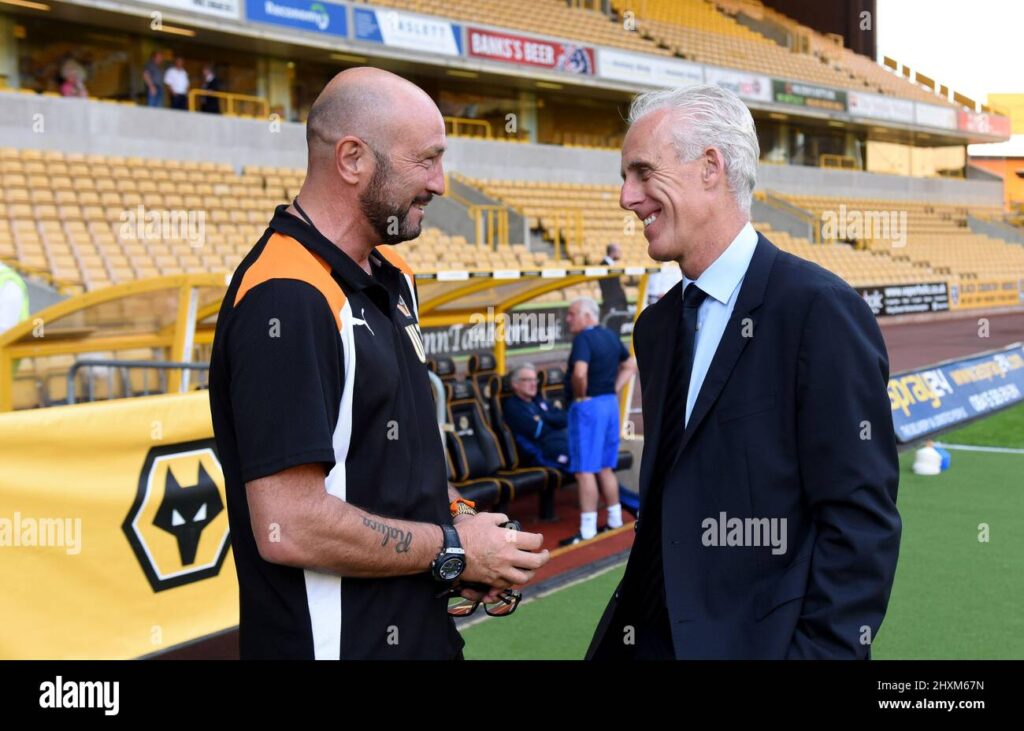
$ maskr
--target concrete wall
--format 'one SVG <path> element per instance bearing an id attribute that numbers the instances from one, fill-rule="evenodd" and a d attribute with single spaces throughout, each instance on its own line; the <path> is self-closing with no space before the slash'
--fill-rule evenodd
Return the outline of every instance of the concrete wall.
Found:
<path id="1" fill-rule="evenodd" d="M 281 121 L 251 120 L 70 99 L 0 92 L 0 146 L 26 147 L 101 154 L 226 162 L 239 168 L 246 164 L 301 168 L 305 166 L 304 125 Z M 619 152 L 459 138 L 450 138 L 445 167 L 473 178 L 512 179 L 599 184 L 619 184 Z M 996 205 L 1002 203 L 1002 186 L 997 181 L 977 180 L 925 179 L 851 171 L 777 165 L 761 165 L 758 187 L 793 194 L 823 194 L 851 198 L 872 197 L 899 200 L 923 199 Z"/>
<path id="2" fill-rule="evenodd" d="M 249 164 L 305 168 L 305 126 L 292 123 L 242 119 L 164 109 L 154 109 L 69 98 L 48 97 L 0 92 L 0 146 L 62 150 L 72 152 L 232 163 L 237 167 Z"/>
<path id="3" fill-rule="evenodd" d="M 796 237 L 808 239 L 813 238 L 813 228 L 807 221 L 795 215 L 756 200 L 751 204 L 751 217 L 753 221 L 766 223 L 771 226 L 774 230 L 787 232 Z"/>
<path id="4" fill-rule="evenodd" d="M 919 178 L 853 171 L 782 165 L 760 165 L 758 188 L 796 195 L 824 195 L 848 198 L 880 198 L 890 200 L 924 200 L 972 203 L 982 205 L 1002 205 L 1002 185 L 993 181 Z"/>
<path id="5" fill-rule="evenodd" d="M 45 284 L 26 277 L 25 282 L 29 299 L 29 305 L 30 313 L 35 313 L 67 298 Z"/>
<path id="6" fill-rule="evenodd" d="M 967 219 L 968 225 L 972 232 L 979 234 L 1013 243 L 1024 244 L 1024 231 L 1002 222 L 985 220 L 979 219 L 969 215 Z"/>
<path id="7" fill-rule="evenodd" d="M 474 222 L 469 218 L 466 207 L 449 197 L 437 197 L 426 208 L 424 216 L 424 224 L 429 227 L 435 227 L 449 235 L 462 236 L 470 243 L 474 243 L 476 239 L 476 232 Z"/>

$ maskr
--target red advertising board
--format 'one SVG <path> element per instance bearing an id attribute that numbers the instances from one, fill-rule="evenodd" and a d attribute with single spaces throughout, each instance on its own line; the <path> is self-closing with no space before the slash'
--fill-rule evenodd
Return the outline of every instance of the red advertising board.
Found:
<path id="1" fill-rule="evenodd" d="M 575 74 L 593 75 L 595 70 L 594 52 L 592 48 L 569 43 L 565 43 L 471 27 L 467 27 L 467 52 L 469 56 L 520 65 L 531 66 Z"/>
<path id="2" fill-rule="evenodd" d="M 963 131 L 1009 138 L 1011 134 L 1011 124 L 1009 118 L 989 113 L 978 113 L 960 109 L 958 113 L 958 128 Z"/>

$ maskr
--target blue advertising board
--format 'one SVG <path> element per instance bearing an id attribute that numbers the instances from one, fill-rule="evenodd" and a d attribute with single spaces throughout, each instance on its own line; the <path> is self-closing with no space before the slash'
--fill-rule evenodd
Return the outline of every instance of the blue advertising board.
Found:
<path id="1" fill-rule="evenodd" d="M 248 20 L 268 24 L 284 26 L 310 32 L 341 36 L 347 36 L 347 7 L 333 3 L 308 0 L 246 0 L 246 13 Z"/>
<path id="2" fill-rule="evenodd" d="M 892 376 L 887 384 L 895 428 L 898 440 L 905 443 L 926 437 L 936 432 L 1017 403 L 1024 401 L 1024 344 L 1017 343 L 1001 350 L 911 371 Z"/>

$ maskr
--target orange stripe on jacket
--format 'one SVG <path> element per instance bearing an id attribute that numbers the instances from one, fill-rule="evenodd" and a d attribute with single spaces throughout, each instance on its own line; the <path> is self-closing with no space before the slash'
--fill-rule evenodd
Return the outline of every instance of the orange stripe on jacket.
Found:
<path id="1" fill-rule="evenodd" d="M 412 277 L 415 275 L 412 269 L 402 256 L 397 253 L 391 245 L 380 244 L 375 247 L 377 252 L 390 263 L 404 273 Z"/>
<path id="2" fill-rule="evenodd" d="M 314 286 L 326 299 L 340 332 L 341 328 L 341 310 L 346 300 L 345 294 L 330 274 L 330 266 L 320 257 L 292 238 L 279 233 L 274 233 L 267 242 L 262 252 L 245 273 L 236 294 L 234 304 L 235 308 L 250 290 L 265 282 L 276 279 L 288 279 L 302 281 Z"/>

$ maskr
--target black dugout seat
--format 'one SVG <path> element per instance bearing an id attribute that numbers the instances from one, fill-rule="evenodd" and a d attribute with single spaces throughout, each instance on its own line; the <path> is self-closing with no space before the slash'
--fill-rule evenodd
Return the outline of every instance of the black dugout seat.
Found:
<path id="1" fill-rule="evenodd" d="M 561 368 L 555 367 L 551 367 L 538 373 L 539 381 L 538 385 L 541 394 L 555 409 L 565 410 L 567 406 L 565 391 L 566 375 L 565 371 Z"/>
<path id="2" fill-rule="evenodd" d="M 456 380 L 457 376 L 457 371 L 453 360 L 448 357 L 441 357 L 434 359 L 428 359 L 427 365 L 430 370 L 440 377 L 443 382 L 447 383 Z"/>
<path id="3" fill-rule="evenodd" d="M 557 520 L 557 515 L 554 506 L 555 491 L 563 484 L 563 473 L 556 469 L 539 465 L 529 466 L 521 457 L 519 449 L 512 431 L 505 422 L 503 404 L 512 393 L 509 381 L 510 375 L 502 377 L 493 372 L 489 377 L 485 388 L 481 390 L 486 394 L 490 415 L 490 425 L 497 439 L 502 456 L 504 470 L 537 471 L 544 473 L 547 485 L 541 495 L 539 510 L 540 520 Z"/>
<path id="4" fill-rule="evenodd" d="M 472 385 L 478 398 L 486 411 L 490 409 L 490 395 L 489 391 L 492 376 L 496 375 L 496 360 L 492 353 L 473 354 L 469 359 L 468 366 L 468 380 Z"/>
<path id="5" fill-rule="evenodd" d="M 471 383 L 463 381 L 446 384 L 448 399 L 447 407 L 451 431 L 445 431 L 456 478 L 461 481 L 483 478 L 499 479 L 511 488 L 508 501 L 519 495 L 552 493 L 556 485 L 550 483 L 548 471 L 542 468 L 507 468 L 498 438 L 484 415 L 482 404 L 477 398 Z"/>
<path id="6" fill-rule="evenodd" d="M 504 511 L 508 498 L 513 492 L 512 485 L 501 478 L 491 477 L 472 478 L 464 480 L 458 480 L 450 448 L 446 448 L 446 457 L 448 468 L 448 477 L 450 482 L 459 492 L 463 497 L 476 503 L 478 509 L 496 508 L 500 513 Z"/>

